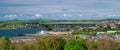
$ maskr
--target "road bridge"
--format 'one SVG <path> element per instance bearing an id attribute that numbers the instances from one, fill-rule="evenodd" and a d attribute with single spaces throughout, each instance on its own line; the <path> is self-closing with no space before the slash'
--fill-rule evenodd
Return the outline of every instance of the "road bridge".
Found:
<path id="1" fill-rule="evenodd" d="M 51 30 L 56 30 L 54 29 L 58 30 L 62 30 L 70 28 L 79 28 L 77 29 L 81 28 L 94 27 L 98 27 L 102 24 L 104 23 L 100 22 L 51 22 L 49 23 L 30 23 L 28 24 L 34 25 L 38 25 L 42 27 L 45 27 Z"/>

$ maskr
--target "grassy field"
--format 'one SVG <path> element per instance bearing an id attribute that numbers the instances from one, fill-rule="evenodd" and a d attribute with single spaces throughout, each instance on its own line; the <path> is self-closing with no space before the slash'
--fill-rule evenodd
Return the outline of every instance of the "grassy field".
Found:
<path id="1" fill-rule="evenodd" d="M 100 22 L 102 20 L 10 20 L 8 21 L 0 21 L 0 24 L 18 24 L 31 23 L 46 23 L 59 22 Z"/>

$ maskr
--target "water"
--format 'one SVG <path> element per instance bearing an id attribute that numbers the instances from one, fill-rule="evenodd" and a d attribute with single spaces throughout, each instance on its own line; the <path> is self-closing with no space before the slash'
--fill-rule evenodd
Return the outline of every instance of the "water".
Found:
<path id="1" fill-rule="evenodd" d="M 19 34 L 25 35 L 26 34 L 35 34 L 40 31 L 45 29 L 34 28 L 36 29 L 12 29 L 4 30 L 0 30 L 0 37 L 4 36 L 9 37 L 14 37 L 18 35 Z"/>

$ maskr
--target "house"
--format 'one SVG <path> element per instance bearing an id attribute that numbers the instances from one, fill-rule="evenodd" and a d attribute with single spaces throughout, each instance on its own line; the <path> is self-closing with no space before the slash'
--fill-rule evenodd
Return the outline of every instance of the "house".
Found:
<path id="1" fill-rule="evenodd" d="M 105 34 L 107 32 L 97 32 L 97 34 Z"/>
<path id="2" fill-rule="evenodd" d="M 107 34 L 116 33 L 118 31 L 107 31 Z"/>

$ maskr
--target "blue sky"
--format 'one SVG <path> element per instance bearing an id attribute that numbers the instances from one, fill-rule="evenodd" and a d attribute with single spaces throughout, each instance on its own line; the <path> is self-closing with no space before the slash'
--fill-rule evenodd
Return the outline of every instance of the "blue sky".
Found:
<path id="1" fill-rule="evenodd" d="M 115 18 L 120 19 L 120 0 L 0 0 L 0 20 L 12 20 L 16 19 L 20 20 L 24 20 L 39 19 L 49 19 L 64 20 L 73 20 L 78 19 L 76 20 L 83 19 L 98 19 L 111 18 Z"/>

